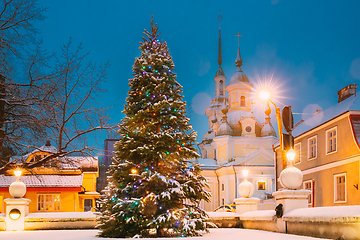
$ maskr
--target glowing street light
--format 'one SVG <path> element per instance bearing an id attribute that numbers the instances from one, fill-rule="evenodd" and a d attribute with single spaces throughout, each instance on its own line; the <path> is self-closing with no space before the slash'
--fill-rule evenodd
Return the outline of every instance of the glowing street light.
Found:
<path id="1" fill-rule="evenodd" d="M 282 162 L 282 169 L 284 169 L 286 165 L 286 163 L 283 158 L 283 133 L 282 129 L 281 122 L 280 108 L 276 106 L 276 104 L 270 99 L 271 95 L 271 94 L 270 90 L 263 90 L 259 92 L 259 98 L 264 101 L 267 101 L 269 108 L 270 109 L 269 103 L 271 102 L 274 106 L 276 111 L 276 116 L 278 128 L 279 135 L 280 149 L 280 155 Z"/>
<path id="2" fill-rule="evenodd" d="M 26 185 L 22 182 L 20 182 L 20 179 L 19 179 L 22 174 L 23 170 L 16 168 L 13 172 L 16 177 L 16 181 L 11 184 L 9 188 L 9 192 L 12 197 L 17 198 L 21 198 L 25 195 L 26 191 Z"/>
<path id="3" fill-rule="evenodd" d="M 287 155 L 288 160 L 290 164 L 291 167 L 292 165 L 292 164 L 295 158 L 296 154 L 295 150 L 292 148 L 287 152 L 286 156 Z"/>
<path id="4" fill-rule="evenodd" d="M 14 170 L 14 175 L 16 176 L 17 180 L 16 180 L 18 183 L 20 176 L 21 176 L 23 171 L 20 169 L 18 168 Z"/>
<path id="5" fill-rule="evenodd" d="M 243 175 L 245 179 L 247 178 L 249 171 L 248 169 L 243 169 L 245 170 L 242 170 Z"/>

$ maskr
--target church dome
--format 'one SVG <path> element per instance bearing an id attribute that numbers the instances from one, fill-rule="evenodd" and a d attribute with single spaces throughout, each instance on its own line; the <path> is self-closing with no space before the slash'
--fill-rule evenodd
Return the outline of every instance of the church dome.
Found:
<path id="1" fill-rule="evenodd" d="M 228 111 L 227 106 L 224 104 L 221 111 L 224 115 L 222 119 L 221 123 L 216 133 L 216 136 L 227 135 L 232 135 L 233 131 L 229 124 L 228 125 L 227 119 L 227 115 L 226 115 Z"/>
<path id="2" fill-rule="evenodd" d="M 223 121 L 218 129 L 216 133 L 216 136 L 226 135 L 230 135 L 232 134 L 232 130 L 228 123 L 226 122 L 228 121 Z"/>
<path id="3" fill-rule="evenodd" d="M 266 122 L 264 123 L 263 124 L 261 131 L 261 137 L 272 136 L 277 137 L 275 130 L 272 125 L 270 121 L 270 118 L 266 118 Z"/>
<path id="4" fill-rule="evenodd" d="M 246 82 L 249 83 L 249 80 L 247 76 L 245 75 L 241 69 L 238 69 L 232 77 L 231 76 L 230 84 L 242 82 Z"/>

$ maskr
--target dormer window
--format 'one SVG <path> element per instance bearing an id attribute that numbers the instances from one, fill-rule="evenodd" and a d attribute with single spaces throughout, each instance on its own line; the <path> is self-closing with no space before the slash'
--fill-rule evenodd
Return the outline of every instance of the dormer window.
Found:
<path id="1" fill-rule="evenodd" d="M 245 96 L 241 96 L 240 99 L 240 107 L 245 107 Z"/>

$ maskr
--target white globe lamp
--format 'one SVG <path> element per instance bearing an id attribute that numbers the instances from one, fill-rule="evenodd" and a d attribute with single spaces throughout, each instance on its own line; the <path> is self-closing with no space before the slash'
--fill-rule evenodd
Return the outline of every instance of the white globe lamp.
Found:
<path id="1" fill-rule="evenodd" d="M 15 182 L 14 182 L 10 185 L 9 190 L 10 195 L 14 198 L 21 198 L 25 195 L 26 191 L 26 186 L 22 181 L 21 183 L 19 179 L 22 173 L 22 170 L 20 169 L 16 169 L 15 171 L 14 169 L 14 174 L 16 177 L 17 178 Z"/>
<path id="2" fill-rule="evenodd" d="M 252 183 L 247 180 L 247 178 L 249 170 L 245 169 L 244 171 L 243 169 L 243 174 L 245 178 L 243 182 L 239 184 L 238 189 L 239 195 L 244 198 L 250 198 L 252 195 L 254 191 L 254 187 Z"/>
<path id="3" fill-rule="evenodd" d="M 291 148 L 287 153 L 288 163 L 289 161 L 289 166 L 281 172 L 279 179 L 280 180 L 280 184 L 286 189 L 295 190 L 301 187 L 303 180 L 303 175 L 301 171 L 297 168 L 293 166 L 293 162 L 295 158 L 296 154 L 296 152 Z"/>

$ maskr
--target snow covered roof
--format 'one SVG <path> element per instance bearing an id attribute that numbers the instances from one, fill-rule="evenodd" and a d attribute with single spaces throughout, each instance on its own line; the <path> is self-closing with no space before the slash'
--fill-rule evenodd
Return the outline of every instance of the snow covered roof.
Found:
<path id="1" fill-rule="evenodd" d="M 217 165 L 217 161 L 215 159 L 211 159 L 205 158 L 207 159 L 202 158 L 198 158 L 200 159 L 197 159 L 197 162 L 201 165 L 199 166 L 203 169 L 216 169 L 220 167 L 221 166 Z"/>
<path id="2" fill-rule="evenodd" d="M 349 111 L 360 111 L 360 98 L 357 96 L 353 95 L 351 96 L 345 100 L 329 108 L 322 112 L 318 113 L 314 116 L 306 120 L 297 126 L 292 132 L 294 137 L 296 137 L 322 124 L 331 120 L 340 115 Z"/>
<path id="3" fill-rule="evenodd" d="M 31 175 L 21 176 L 20 179 L 21 182 L 25 183 L 27 187 L 81 187 L 83 179 L 83 175 L 79 175 Z M 9 187 L 11 183 L 15 182 L 16 181 L 16 177 L 14 176 L 10 176 L 0 175 L 0 187 Z"/>

